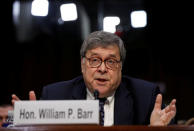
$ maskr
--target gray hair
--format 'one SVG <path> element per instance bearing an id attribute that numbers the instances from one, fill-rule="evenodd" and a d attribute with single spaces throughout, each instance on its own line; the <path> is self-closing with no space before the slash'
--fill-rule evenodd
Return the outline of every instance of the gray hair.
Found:
<path id="1" fill-rule="evenodd" d="M 87 37 L 89 38 L 85 39 L 81 47 L 80 52 L 81 57 L 85 57 L 86 52 L 89 50 L 100 46 L 101 47 L 106 47 L 110 45 L 114 45 L 114 44 L 118 46 L 120 51 L 120 55 L 122 63 L 124 63 L 124 62 L 126 55 L 126 50 L 124 46 L 124 44 L 120 37 L 119 37 L 116 35 L 115 34 L 103 31 L 96 31 L 92 33 Z"/>

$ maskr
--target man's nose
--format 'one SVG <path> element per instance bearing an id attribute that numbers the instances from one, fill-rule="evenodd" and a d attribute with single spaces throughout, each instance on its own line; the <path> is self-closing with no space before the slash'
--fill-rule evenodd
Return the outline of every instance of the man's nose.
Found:
<path id="1" fill-rule="evenodd" d="M 106 73 L 107 71 L 107 66 L 106 68 L 105 62 L 101 62 L 103 63 L 98 67 L 98 71 L 102 73 Z"/>

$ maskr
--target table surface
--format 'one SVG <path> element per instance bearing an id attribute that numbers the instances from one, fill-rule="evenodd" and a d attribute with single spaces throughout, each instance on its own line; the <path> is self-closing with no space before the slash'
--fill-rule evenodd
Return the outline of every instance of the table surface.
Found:
<path id="1" fill-rule="evenodd" d="M 5 128 L 0 128 L 1 131 L 105 131 L 103 130 L 110 131 L 194 131 L 194 125 L 192 126 L 183 126 L 177 125 L 161 127 L 162 126 L 116 126 L 104 127 L 96 125 L 30 125 L 26 126 L 20 126 Z"/>

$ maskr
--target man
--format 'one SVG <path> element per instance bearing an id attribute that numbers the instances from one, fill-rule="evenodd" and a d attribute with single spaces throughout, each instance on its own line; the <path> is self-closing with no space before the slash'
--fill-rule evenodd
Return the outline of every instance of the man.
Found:
<path id="1" fill-rule="evenodd" d="M 12 105 L 6 104 L 5 105 L 1 105 L 0 108 L 0 126 L 1 128 L 3 124 L 5 124 L 8 117 L 8 112 L 9 110 L 13 110 L 13 109 Z"/>
<path id="2" fill-rule="evenodd" d="M 176 113 L 175 99 L 171 101 L 171 102 L 165 109 L 161 109 L 162 103 L 162 97 L 157 86 L 155 84 L 141 80 L 132 78 L 127 76 L 122 76 L 122 68 L 126 55 L 126 51 L 122 40 L 117 36 L 111 33 L 101 31 L 97 31 L 90 34 L 88 38 L 83 42 L 80 52 L 81 58 L 81 64 L 82 76 L 77 77 L 73 79 L 73 80 L 55 83 L 44 87 L 41 99 L 46 100 L 54 100 L 81 99 L 94 99 L 94 92 L 97 90 L 99 93 L 99 98 L 105 98 L 107 99 L 104 105 L 104 117 L 102 125 L 108 126 L 113 125 L 132 125 L 136 124 L 141 125 L 159 125 L 161 126 L 168 125 Z M 35 92 L 31 91 L 29 95 L 30 100 L 36 100 Z M 12 95 L 12 103 L 19 99 L 16 95 Z"/>

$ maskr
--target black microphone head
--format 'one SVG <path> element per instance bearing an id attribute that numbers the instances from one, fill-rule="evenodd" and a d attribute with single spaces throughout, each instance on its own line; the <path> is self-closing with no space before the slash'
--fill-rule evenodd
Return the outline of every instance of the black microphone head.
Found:
<path id="1" fill-rule="evenodd" d="M 96 101 L 99 97 L 99 91 L 98 90 L 94 90 L 94 95 Z"/>

